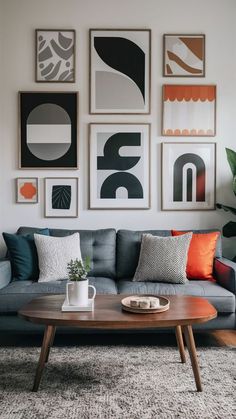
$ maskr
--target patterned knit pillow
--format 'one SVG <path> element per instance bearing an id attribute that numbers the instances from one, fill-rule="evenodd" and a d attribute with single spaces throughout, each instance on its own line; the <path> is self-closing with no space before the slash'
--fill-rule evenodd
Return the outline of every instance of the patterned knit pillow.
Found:
<path id="1" fill-rule="evenodd" d="M 175 237 L 164 237 L 154 236 L 150 234 L 143 234 L 142 237 L 141 247 L 138 265 L 134 276 L 133 281 L 152 281 L 184 284 L 188 281 L 186 275 L 186 267 L 188 251 L 190 243 L 192 237 L 192 233 L 188 233 L 181 236 Z"/>

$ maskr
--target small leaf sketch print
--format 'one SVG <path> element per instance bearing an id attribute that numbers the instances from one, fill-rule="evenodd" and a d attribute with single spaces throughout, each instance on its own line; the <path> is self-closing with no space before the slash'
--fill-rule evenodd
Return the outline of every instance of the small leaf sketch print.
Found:
<path id="1" fill-rule="evenodd" d="M 69 210 L 71 205 L 71 186 L 69 185 L 54 185 L 52 188 L 52 208 L 55 209 Z"/>

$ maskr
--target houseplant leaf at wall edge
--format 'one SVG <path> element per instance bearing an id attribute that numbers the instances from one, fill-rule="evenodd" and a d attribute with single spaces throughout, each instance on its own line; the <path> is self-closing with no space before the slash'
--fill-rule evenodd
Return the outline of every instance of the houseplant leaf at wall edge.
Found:
<path id="1" fill-rule="evenodd" d="M 232 187 L 233 192 L 236 197 L 236 153 L 233 149 L 226 148 L 226 153 L 228 162 L 233 176 Z M 232 237 L 236 237 L 236 222 L 232 221 L 231 221 L 224 225 L 222 230 L 223 232 L 223 236 L 228 238 Z M 227 212 L 229 212 L 236 216 L 236 208 L 222 204 L 218 203 L 217 202 L 216 206 L 218 209 L 222 209 Z M 233 259 L 233 261 L 236 261 L 236 255 Z"/>

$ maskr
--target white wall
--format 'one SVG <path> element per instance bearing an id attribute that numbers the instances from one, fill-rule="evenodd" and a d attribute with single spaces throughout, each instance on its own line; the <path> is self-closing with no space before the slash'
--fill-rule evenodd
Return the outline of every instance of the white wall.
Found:
<path id="1" fill-rule="evenodd" d="M 231 217 L 217 211 L 164 212 L 160 211 L 161 199 L 160 144 L 163 140 L 160 135 L 161 119 L 161 87 L 163 83 L 176 82 L 217 84 L 217 137 L 190 139 L 190 141 L 216 141 L 218 149 L 217 158 L 217 201 L 236 205 L 236 200 L 231 191 L 231 175 L 225 156 L 225 146 L 236 149 L 235 134 L 236 56 L 235 42 L 236 36 L 236 0 L 230 0 L 70 0 L 0 0 L 0 33 L 3 44 L 3 62 L 1 54 L 0 101 L 2 108 L 0 115 L 0 183 L 0 230 L 14 232 L 20 225 L 74 228 L 103 228 L 108 227 L 137 229 L 152 228 L 203 228 L 220 227 Z M 110 116 L 92 116 L 88 114 L 89 57 L 88 40 L 88 28 L 151 28 L 152 35 L 152 107 L 150 116 Z M 151 122 L 151 210 L 88 210 L 88 122 Z M 80 94 L 79 125 L 79 171 L 18 170 L 18 119 L 17 92 L 21 90 L 41 91 L 46 90 L 78 90 Z M 77 35 L 77 67 L 75 84 L 38 84 L 34 82 L 34 32 L 35 28 L 75 28 Z M 206 79 L 171 79 L 162 78 L 162 33 L 204 33 L 206 37 Z M 43 219 L 43 178 L 49 176 L 78 176 L 80 185 L 79 196 L 79 219 Z M 38 176 L 40 180 L 40 200 L 38 205 L 25 205 L 15 204 L 15 189 L 14 179 L 19 176 Z M 226 241 L 226 253 L 233 254 L 232 241 Z M 181 139 L 177 139 L 165 137 L 164 141 L 177 141 Z M 5 250 L 1 241 L 1 253 Z"/>

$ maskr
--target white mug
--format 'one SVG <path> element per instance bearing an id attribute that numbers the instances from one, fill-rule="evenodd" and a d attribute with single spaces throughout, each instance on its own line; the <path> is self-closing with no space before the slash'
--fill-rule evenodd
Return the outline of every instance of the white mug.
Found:
<path id="1" fill-rule="evenodd" d="M 91 299 L 94 299 L 96 295 L 96 290 L 94 286 L 88 284 L 88 279 L 81 281 L 73 281 L 67 282 L 66 287 L 66 294 L 67 300 L 69 305 L 85 307 L 88 306 L 88 292 L 89 288 L 93 288 L 93 295 Z"/>

